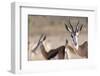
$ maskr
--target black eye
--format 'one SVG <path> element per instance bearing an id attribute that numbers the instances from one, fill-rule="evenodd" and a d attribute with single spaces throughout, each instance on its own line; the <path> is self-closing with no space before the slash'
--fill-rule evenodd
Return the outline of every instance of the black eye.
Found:
<path id="1" fill-rule="evenodd" d="M 73 38 L 73 35 L 70 36 Z"/>

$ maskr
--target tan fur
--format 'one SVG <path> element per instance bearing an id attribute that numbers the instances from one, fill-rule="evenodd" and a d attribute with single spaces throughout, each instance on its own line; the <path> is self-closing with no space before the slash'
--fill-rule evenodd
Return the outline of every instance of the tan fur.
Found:
<path id="1" fill-rule="evenodd" d="M 78 59 L 82 58 L 80 59 L 84 58 L 88 58 L 88 47 L 87 49 L 88 45 L 88 42 L 86 40 L 83 44 L 79 45 L 79 47 L 78 48 L 74 46 L 73 47 L 69 45 L 68 44 L 68 39 L 65 46 L 66 46 L 65 52 L 68 54 L 68 58 L 71 59 Z"/>
<path id="2" fill-rule="evenodd" d="M 73 48 L 74 47 L 72 47 L 69 45 L 67 45 L 67 47 L 70 51 L 71 53 L 75 54 L 75 52 Z"/>

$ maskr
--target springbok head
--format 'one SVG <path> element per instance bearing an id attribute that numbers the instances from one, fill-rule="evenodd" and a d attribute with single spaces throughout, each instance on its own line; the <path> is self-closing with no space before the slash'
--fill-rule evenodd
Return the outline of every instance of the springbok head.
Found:
<path id="1" fill-rule="evenodd" d="M 32 51 L 34 54 L 36 51 L 36 50 L 39 46 L 39 45 L 43 44 L 43 43 L 46 39 L 46 34 L 42 34 L 40 37 L 38 42 L 36 46 Z"/>
<path id="2" fill-rule="evenodd" d="M 80 27 L 78 25 L 79 25 L 79 19 L 76 25 L 76 28 L 74 29 L 71 23 L 71 21 L 69 20 L 69 26 L 67 24 L 65 24 L 65 27 L 66 27 L 67 31 L 69 31 L 71 36 L 71 37 L 75 46 L 78 44 L 78 36 L 79 36 L 80 31 L 82 30 L 83 25 L 81 25 Z M 70 26 L 70 27 L 69 27 Z"/>

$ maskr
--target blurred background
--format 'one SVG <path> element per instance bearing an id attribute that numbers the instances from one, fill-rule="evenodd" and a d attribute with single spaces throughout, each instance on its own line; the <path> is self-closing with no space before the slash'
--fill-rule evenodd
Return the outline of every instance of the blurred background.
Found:
<path id="1" fill-rule="evenodd" d="M 81 44 L 85 41 L 88 41 L 88 17 L 82 17 L 66 16 L 47 16 L 43 15 L 45 16 L 39 15 L 29 15 L 28 18 L 28 44 L 29 42 L 28 46 L 29 44 L 28 53 L 29 51 L 28 55 L 29 53 L 28 58 L 29 60 L 33 60 L 36 59 L 34 60 L 38 59 L 31 56 L 31 50 L 34 45 L 38 42 L 39 38 L 40 37 L 42 33 L 46 33 L 47 38 L 46 39 L 47 43 L 49 43 L 51 48 L 56 48 L 62 45 L 66 45 L 65 44 L 66 39 L 68 39 L 69 44 L 72 45 L 72 41 L 70 35 L 70 33 L 66 30 L 65 25 L 66 23 L 70 28 L 69 23 L 69 18 L 71 23 L 73 26 L 75 31 L 75 29 L 78 21 L 79 19 L 79 28 L 82 24 L 84 25 L 81 32 L 79 36 L 79 44 Z"/>

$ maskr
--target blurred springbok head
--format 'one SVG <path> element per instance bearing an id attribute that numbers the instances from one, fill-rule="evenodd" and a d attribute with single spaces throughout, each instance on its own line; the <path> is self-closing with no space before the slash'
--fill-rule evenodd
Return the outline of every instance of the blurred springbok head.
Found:
<path id="1" fill-rule="evenodd" d="M 36 46 L 32 51 L 34 53 L 35 53 L 37 48 L 41 45 L 43 45 L 43 43 L 46 39 L 46 34 L 43 33 L 40 37 Z"/>

